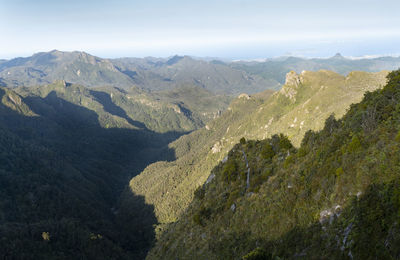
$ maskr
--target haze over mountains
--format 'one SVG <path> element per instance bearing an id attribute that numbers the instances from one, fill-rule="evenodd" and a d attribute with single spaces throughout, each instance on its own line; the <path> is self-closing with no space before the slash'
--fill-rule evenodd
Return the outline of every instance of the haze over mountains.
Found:
<path id="1" fill-rule="evenodd" d="M 199 260 L 366 259 L 400 259 L 400 0 L 347 0 L 324 1 L 206 0 L 97 1 L 93 0 L 0 0 L 0 190 L 0 260 Z"/>
<path id="2" fill-rule="evenodd" d="M 55 50 L 50 52 L 37 53 L 30 57 L 0 61 L 0 82 L 10 87 L 43 85 L 51 83 L 55 80 L 60 80 L 89 87 L 98 86 L 113 86 L 128 89 L 133 86 L 152 91 L 161 91 L 189 85 L 203 88 L 214 93 L 223 94 L 239 94 L 244 92 L 250 94 L 260 92 L 266 89 L 279 89 L 284 82 L 286 73 L 292 70 L 299 73 L 303 70 L 317 71 L 322 69 L 334 71 L 344 75 L 356 70 L 371 72 L 397 69 L 400 65 L 400 57 L 382 57 L 370 59 L 347 59 L 339 54 L 327 59 L 310 59 L 291 57 L 285 57 L 267 60 L 263 62 L 249 62 L 245 61 L 229 62 L 214 60 L 207 61 L 186 56 L 175 56 L 168 58 L 132 58 L 104 59 L 82 52 L 64 52 Z"/>
<path id="3" fill-rule="evenodd" d="M 39 53 L 27 58 L 17 58 L 0 64 L 0 79 L 9 86 L 30 86 L 46 84 L 50 83 L 57 79 L 62 79 L 70 83 L 75 83 L 90 87 L 97 86 L 107 86 L 111 85 L 122 88 L 127 89 L 133 86 L 149 90 L 169 90 L 187 85 L 198 86 L 215 93 L 234 94 L 245 91 L 253 93 L 264 89 L 265 80 L 258 76 L 252 76 L 241 70 L 237 70 L 223 64 L 217 64 L 196 60 L 186 56 L 175 56 L 169 59 L 144 58 L 146 59 L 126 58 L 111 60 L 98 58 L 83 52 L 68 52 L 53 51 L 46 53 Z"/>
<path id="4" fill-rule="evenodd" d="M 145 259 L 208 258 L 251 259 L 301 255 L 326 257 L 332 251 L 335 257 L 350 251 L 362 255 L 353 243 L 371 246 L 360 232 L 353 232 L 355 242 L 344 243 L 345 250 L 327 246 L 326 254 L 319 254 L 317 240 L 307 235 L 311 229 L 324 237 L 315 215 L 337 204 L 345 205 L 348 191 L 368 194 L 359 202 L 373 205 L 372 210 L 354 200 L 346 206 L 357 211 L 338 225 L 328 226 L 330 243 L 345 233 L 350 224 L 357 230 L 374 221 L 375 212 L 384 222 L 374 241 L 381 246 L 384 235 L 392 249 L 380 251 L 390 256 L 398 256 L 396 216 L 389 207 L 379 208 L 376 199 L 383 191 L 386 205 L 397 204 L 396 172 L 398 161 L 390 149 L 398 150 L 397 144 L 390 146 L 394 136 L 398 143 L 398 72 L 389 74 L 390 82 L 383 91 L 389 71 L 400 67 L 400 58 L 346 59 L 339 54 L 327 59 L 308 59 L 287 57 L 260 62 L 207 60 L 189 57 L 104 59 L 82 52 L 55 51 L 34 54 L 30 57 L 0 60 L 0 258 L 43 259 Z M 272 236 L 254 230 L 260 224 L 268 231 L 276 221 L 287 234 L 275 230 Z M 264 196 L 293 206 L 300 215 L 278 206 Z M 385 178 L 370 176 L 366 168 L 388 173 Z M 290 234 L 307 241 L 293 246 Z M 252 177 L 247 188 L 245 180 L 246 171 L 251 168 Z M 368 192 L 369 184 L 382 185 L 373 190 Z M 361 219 L 365 214 L 371 218 L 365 222 Z M 352 167 L 350 161 L 357 161 L 359 165 Z M 288 184 L 295 193 L 286 192 Z M 386 163 L 381 164 L 374 158 L 379 158 Z M 369 149 L 366 155 L 360 147 Z M 287 243 L 290 251 L 283 252 Z"/>

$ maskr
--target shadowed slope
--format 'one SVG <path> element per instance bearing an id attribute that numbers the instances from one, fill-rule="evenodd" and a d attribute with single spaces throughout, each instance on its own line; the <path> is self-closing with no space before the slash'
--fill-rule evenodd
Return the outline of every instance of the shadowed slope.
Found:
<path id="1" fill-rule="evenodd" d="M 145 204 L 143 197 L 132 194 L 140 213 L 146 215 L 146 220 L 136 217 L 137 212 L 130 212 L 129 217 L 118 209 L 119 196 L 131 176 L 139 172 L 148 164 L 157 160 L 169 160 L 174 158 L 174 151 L 165 146 L 175 137 L 174 133 L 159 134 L 146 130 L 103 128 L 99 122 L 99 115 L 84 107 L 73 104 L 59 97 L 56 92 L 50 92 L 43 98 L 36 96 L 22 97 L 10 90 L 0 88 L 0 130 L 1 134 L 0 163 L 0 232 L 4 240 L 0 249 L 1 258 L 13 257 L 29 259 L 48 258 L 72 258 L 121 259 L 143 258 L 154 237 L 152 225 L 156 223 L 153 206 Z"/>

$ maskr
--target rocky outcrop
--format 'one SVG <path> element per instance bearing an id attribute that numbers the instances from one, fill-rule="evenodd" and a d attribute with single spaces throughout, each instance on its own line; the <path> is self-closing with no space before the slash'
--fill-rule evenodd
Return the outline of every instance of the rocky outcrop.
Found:
<path id="1" fill-rule="evenodd" d="M 238 96 L 239 100 L 241 98 L 248 100 L 250 99 L 250 96 L 248 94 L 244 93 L 243 93 Z"/>
<path id="2" fill-rule="evenodd" d="M 288 98 L 293 102 L 297 101 L 296 100 L 296 95 L 298 91 L 298 89 L 303 83 L 303 79 L 302 75 L 300 75 L 293 71 L 290 71 L 286 76 L 285 84 L 279 92 L 281 94 Z"/>
<path id="3" fill-rule="evenodd" d="M 285 85 L 289 86 L 293 86 L 297 88 L 298 87 L 302 84 L 302 76 L 298 74 L 294 71 L 291 71 L 286 74 Z"/>

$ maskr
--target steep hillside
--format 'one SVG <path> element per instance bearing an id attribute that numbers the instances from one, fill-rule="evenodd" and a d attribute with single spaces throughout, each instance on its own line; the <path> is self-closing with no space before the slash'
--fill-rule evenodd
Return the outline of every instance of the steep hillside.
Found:
<path id="1" fill-rule="evenodd" d="M 223 113 L 221 117 L 207 124 L 204 128 L 182 137 L 169 146 L 175 151 L 177 159 L 171 162 L 158 162 L 149 166 L 139 175 L 133 178 L 130 183 L 130 192 L 139 195 L 144 196 L 146 203 L 154 205 L 156 216 L 160 224 L 159 228 L 163 228 L 164 224 L 176 221 L 179 215 L 184 212 L 193 198 L 193 191 L 205 182 L 209 176 L 211 171 L 226 155 L 231 148 L 238 142 L 241 137 L 256 139 L 266 138 L 278 132 L 286 133 L 297 147 L 305 132 L 309 129 L 317 130 L 322 128 L 324 120 L 333 112 L 338 117 L 342 116 L 350 105 L 360 101 L 365 92 L 375 90 L 385 84 L 387 72 L 375 73 L 354 72 L 345 77 L 329 71 L 321 71 L 319 72 L 305 72 L 300 75 L 291 72 L 287 76 L 286 84 L 278 93 L 267 92 L 251 96 L 243 94 L 233 101 L 227 111 Z M 127 205 L 134 202 L 127 200 Z"/>
<path id="2" fill-rule="evenodd" d="M 150 259 L 338 259 L 396 259 L 400 257 L 399 215 L 400 207 L 399 171 L 400 159 L 398 155 L 400 151 L 400 70 L 388 74 L 389 83 L 382 89 L 367 93 L 361 103 L 353 104 L 342 120 L 337 120 L 332 116 L 325 121 L 324 127 L 320 132 L 308 131 L 298 148 L 293 147 L 288 138 L 282 134 L 260 141 L 247 141 L 243 138 L 211 172 L 212 178 L 194 192 L 195 198 L 188 209 L 175 224 L 170 225 L 148 257 Z"/>
<path id="3" fill-rule="evenodd" d="M 330 114 L 334 113 L 336 117 L 340 118 L 346 111 L 351 104 L 360 101 L 366 91 L 372 91 L 383 86 L 386 81 L 386 76 L 388 72 L 384 71 L 376 73 L 352 72 L 345 76 L 329 71 L 324 70 L 317 72 L 303 71 L 300 75 L 290 71 L 286 76 L 285 84 L 280 91 L 275 93 L 271 99 L 261 106 L 245 120 L 239 123 L 241 127 L 229 129 L 231 138 L 235 135 L 237 141 L 245 133 L 246 138 L 259 139 L 263 139 L 276 133 L 281 132 L 287 134 L 296 147 L 299 145 L 304 134 L 308 129 L 317 130 L 322 128 L 324 121 Z"/>
<path id="4" fill-rule="evenodd" d="M 135 88 L 127 90 L 114 87 L 96 87 L 88 88 L 58 80 L 51 84 L 36 87 L 0 88 L 0 232 L 1 236 L 0 259 L 69 259 L 73 258 L 94 259 L 143 259 L 155 236 L 153 226 L 156 222 L 153 206 L 146 204 L 143 197 L 130 193 L 124 193 L 124 197 L 136 201 L 128 210 L 120 207 L 120 196 L 132 176 L 142 171 L 144 167 L 155 161 L 175 159 L 175 152 L 166 145 L 187 132 L 203 126 L 206 121 L 219 116 L 219 111 L 225 107 L 230 98 L 217 96 L 201 88 L 195 87 L 186 87 L 162 93 L 151 93 Z"/>
<path id="5" fill-rule="evenodd" d="M 62 81 L 53 84 L 31 89 L 18 89 L 18 93 L 10 89 L 0 88 L 0 228 L 1 239 L 0 259 L 139 259 L 144 257 L 154 237 L 152 225 L 156 223 L 152 206 L 145 204 L 144 199 L 131 194 L 136 200 L 138 209 L 146 218 L 137 218 L 117 210 L 120 194 L 131 177 L 140 172 L 147 164 L 160 160 L 171 160 L 175 158 L 174 152 L 166 146 L 181 134 L 174 131 L 159 133 L 150 130 L 125 114 L 123 109 L 104 97 L 111 97 L 107 93 L 74 85 L 69 85 Z M 111 89 L 112 93 L 119 95 L 116 89 Z"/>

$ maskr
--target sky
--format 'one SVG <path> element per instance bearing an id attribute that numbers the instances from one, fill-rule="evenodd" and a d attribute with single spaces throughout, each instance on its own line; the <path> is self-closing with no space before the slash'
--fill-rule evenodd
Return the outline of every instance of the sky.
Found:
<path id="1" fill-rule="evenodd" d="M 386 55 L 400 55 L 400 0 L 337 0 L 333 1 L 317 0 L 272 0 L 144 0 L 140 1 L 132 0 L 0 0 L 0 58 L 8 59 L 19 56 L 29 56 L 37 52 L 57 49 L 63 51 L 84 51 L 104 58 L 125 57 L 143 57 L 147 56 L 166 57 L 177 54 L 204 57 L 218 57 L 228 59 L 256 59 L 290 55 L 309 57 L 329 57 L 338 52 L 345 56 Z"/>

